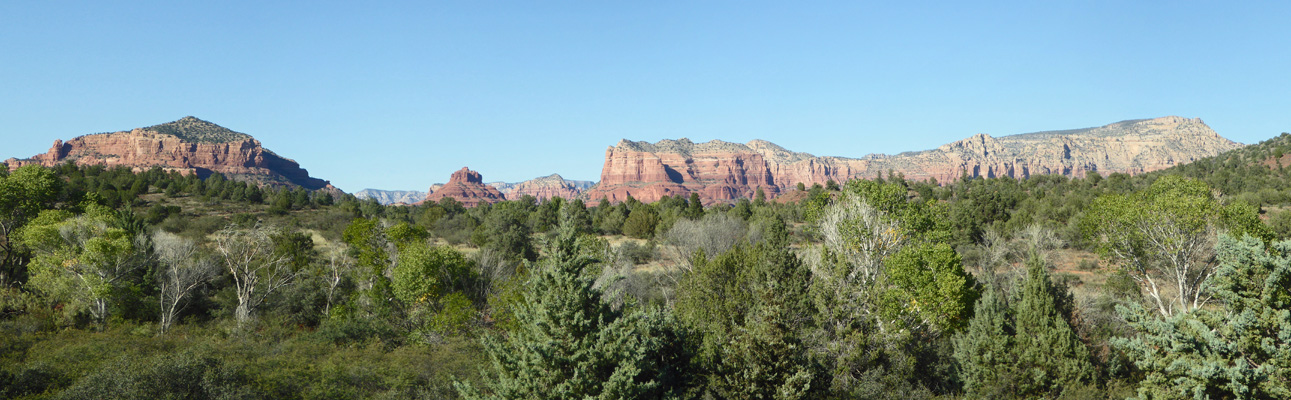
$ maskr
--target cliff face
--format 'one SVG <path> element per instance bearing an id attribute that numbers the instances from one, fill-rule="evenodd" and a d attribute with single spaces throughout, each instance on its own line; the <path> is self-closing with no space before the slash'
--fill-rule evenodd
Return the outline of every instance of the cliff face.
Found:
<path id="1" fill-rule="evenodd" d="M 467 207 L 473 207 L 483 204 L 491 204 L 505 200 L 504 195 L 495 188 L 482 182 L 482 176 L 477 172 L 464 167 L 462 169 L 453 173 L 450 178 L 449 182 L 438 188 L 432 186 L 429 193 L 422 202 L 437 202 L 446 197 L 453 198 Z"/>
<path id="2" fill-rule="evenodd" d="M 685 138 L 678 140 L 665 140 L 654 144 L 623 140 L 616 146 L 608 149 L 600 183 L 585 193 L 592 202 L 606 197 L 613 202 L 623 201 L 630 195 L 641 201 L 654 201 L 665 195 L 686 195 L 697 191 L 706 202 L 723 201 L 744 197 L 752 197 L 759 186 L 771 197 L 781 191 L 773 174 L 775 162 L 766 154 L 760 153 L 750 146 L 719 141 L 696 144 Z"/>
<path id="3" fill-rule="evenodd" d="M 56 140 L 49 151 L 26 160 L 10 159 L 6 161 L 11 170 L 24 165 L 36 164 L 50 167 L 69 162 L 84 165 L 126 166 L 139 171 L 157 167 L 186 174 L 197 174 L 203 177 L 213 172 L 220 173 L 231 179 L 266 185 L 295 185 L 314 190 L 320 189 L 337 190 L 326 181 L 312 177 L 294 161 L 277 155 L 261 146 L 260 142 L 248 135 L 232 131 L 209 122 L 192 117 L 186 117 L 175 122 L 120 132 L 86 135 L 66 141 Z"/>
<path id="4" fill-rule="evenodd" d="M 1139 174 L 1219 154 L 1243 146 L 1219 136 L 1199 119 L 1165 117 L 1155 119 L 1126 121 L 1095 128 L 1031 133 L 996 138 L 980 134 L 930 150 L 889 155 L 869 155 L 862 158 L 820 157 L 790 151 L 769 142 L 757 140 L 744 144 L 715 141 L 696 144 L 686 139 L 662 141 L 654 144 L 624 140 L 607 150 L 601 182 L 584 194 L 591 202 L 605 197 L 614 202 L 625 200 L 628 194 L 642 201 L 654 201 L 665 195 L 687 195 L 697 191 L 707 204 L 751 197 L 760 187 L 770 199 L 802 182 L 808 186 L 832 180 L 841 183 L 854 178 L 870 178 L 893 171 L 915 180 L 934 178 L 941 182 L 951 181 L 966 173 L 971 176 L 1024 178 L 1032 175 L 1049 174 L 1083 177 L 1087 172 Z"/>

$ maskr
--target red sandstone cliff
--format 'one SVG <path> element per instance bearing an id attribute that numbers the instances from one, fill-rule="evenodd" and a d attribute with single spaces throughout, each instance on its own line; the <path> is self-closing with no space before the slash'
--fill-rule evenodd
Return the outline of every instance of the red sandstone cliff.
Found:
<path id="1" fill-rule="evenodd" d="M 174 122 L 126 131 L 81 136 L 67 141 L 56 140 L 48 152 L 25 160 L 11 159 L 5 161 L 11 170 L 26 165 L 34 164 L 50 167 L 69 162 L 85 165 L 126 166 L 140 171 L 156 167 L 188 174 L 195 173 L 203 177 L 213 172 L 220 173 L 231 179 L 251 182 L 264 185 L 295 185 L 315 190 L 322 189 L 338 191 L 326 181 L 310 177 L 295 161 L 281 157 L 262 147 L 260 142 L 251 137 L 190 116 Z"/>
<path id="2" fill-rule="evenodd" d="M 1031 175 L 1052 174 L 1081 177 L 1087 172 L 1139 174 L 1219 154 L 1243 146 L 1218 135 L 1200 120 L 1170 116 L 1156 119 L 1124 121 L 1096 128 L 1030 133 L 997 138 L 980 134 L 930 150 L 892 155 L 869 155 L 862 158 L 820 157 L 790 151 L 769 142 L 758 140 L 743 144 L 714 141 L 696 144 L 686 139 L 662 141 L 654 144 L 624 140 L 607 150 L 600 183 L 584 193 L 591 202 L 605 197 L 614 202 L 625 200 L 628 195 L 645 202 L 654 201 L 665 195 L 686 195 L 697 191 L 706 203 L 727 202 L 734 199 L 752 197 L 759 187 L 771 198 L 801 182 L 808 185 L 834 180 L 841 183 L 854 178 L 871 178 L 892 171 L 914 180 L 934 178 L 941 182 L 953 181 L 965 173 L 972 176 L 1025 178 Z"/>
<path id="3" fill-rule="evenodd" d="M 474 207 L 481 204 L 491 204 L 505 200 L 504 195 L 495 188 L 482 182 L 482 176 L 477 172 L 464 167 L 462 169 L 453 173 L 450 178 L 449 182 L 438 188 L 432 186 L 429 193 L 423 202 L 437 202 L 446 197 L 453 198 L 467 207 Z"/>

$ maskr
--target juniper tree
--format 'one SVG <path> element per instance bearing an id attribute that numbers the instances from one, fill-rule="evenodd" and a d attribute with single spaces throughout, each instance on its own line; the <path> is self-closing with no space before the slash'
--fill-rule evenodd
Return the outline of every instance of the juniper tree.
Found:
<path id="1" fill-rule="evenodd" d="M 704 207 L 698 192 L 691 192 L 689 197 L 686 210 L 683 214 L 685 217 L 693 220 L 703 217 L 704 213 Z"/>
<path id="2" fill-rule="evenodd" d="M 1018 377 L 1019 394 L 1057 395 L 1065 388 L 1078 383 L 1089 382 L 1094 376 L 1094 370 L 1089 358 L 1089 352 L 1069 324 L 1070 310 L 1064 310 L 1063 303 L 1070 303 L 1069 295 L 1063 287 L 1055 287 L 1050 280 L 1045 263 L 1037 257 L 1032 257 L 1028 262 L 1028 274 L 1015 310 L 1015 352 Z"/>
<path id="3" fill-rule="evenodd" d="M 810 360 L 807 347 L 796 335 L 794 314 L 784 303 L 784 296 L 772 290 L 762 292 L 761 300 L 745 326 L 737 328 L 730 339 L 720 350 L 720 360 L 710 384 L 711 389 L 721 398 L 735 400 L 756 399 L 794 400 L 818 398 L 824 394 L 828 381 L 817 364 Z"/>
<path id="4" fill-rule="evenodd" d="M 971 397 L 986 398 L 1004 398 L 1018 391 L 1014 349 L 1015 322 L 1013 314 L 1005 298 L 1006 294 L 994 287 L 988 287 L 975 305 L 974 316 L 965 331 L 954 338 L 954 358 L 958 361 L 959 376 L 963 383 L 965 392 Z"/>
<path id="5" fill-rule="evenodd" d="M 809 349 L 801 339 L 810 326 L 813 312 L 806 291 L 810 272 L 794 253 L 784 247 L 763 242 L 756 245 L 740 244 L 708 260 L 701 248 L 693 257 L 694 270 L 680 277 L 675 312 L 680 320 L 699 334 L 701 339 L 700 358 L 708 370 L 709 390 L 719 398 L 735 399 L 776 398 L 813 398 L 828 386 L 828 379 L 810 357 Z"/>
<path id="6" fill-rule="evenodd" d="M 625 235 L 637 238 L 647 239 L 652 237 L 659 220 L 658 212 L 651 205 L 639 205 L 632 210 L 623 224 L 622 231 Z"/>

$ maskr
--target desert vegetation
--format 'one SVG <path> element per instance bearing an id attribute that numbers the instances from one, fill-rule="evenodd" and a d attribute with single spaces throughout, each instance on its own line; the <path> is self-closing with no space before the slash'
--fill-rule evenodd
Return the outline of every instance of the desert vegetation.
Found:
<path id="1" fill-rule="evenodd" d="M 1291 217 L 1283 157 L 1291 138 L 1285 136 L 1182 166 L 1143 175 L 962 179 L 952 182 L 910 181 L 897 174 L 824 185 L 800 185 L 792 203 L 758 197 L 704 207 L 697 196 L 665 197 L 653 203 L 524 198 L 466 208 L 450 198 L 417 206 L 391 206 L 301 189 L 263 188 L 213 175 L 205 179 L 156 170 L 26 166 L 0 176 L 0 398 L 639 398 L 752 399 L 883 398 L 1287 398 L 1291 316 Z"/>

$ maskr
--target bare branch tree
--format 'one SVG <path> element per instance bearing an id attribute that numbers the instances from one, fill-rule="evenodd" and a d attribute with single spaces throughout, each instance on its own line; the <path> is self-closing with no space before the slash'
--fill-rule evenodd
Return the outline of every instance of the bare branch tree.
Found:
<path id="1" fill-rule="evenodd" d="M 335 294 L 345 277 L 349 274 L 353 267 L 353 263 L 340 249 L 328 251 L 328 263 L 325 272 L 326 281 L 328 285 L 327 290 L 327 301 L 323 313 L 325 316 L 330 315 L 330 309 L 335 300 Z"/>
<path id="2" fill-rule="evenodd" d="M 293 282 L 297 273 L 291 269 L 286 257 L 275 254 L 272 238 L 274 229 L 259 226 L 247 229 L 240 229 L 229 227 L 215 234 L 216 247 L 233 279 L 238 303 L 235 314 L 239 328 L 243 328 L 252 319 L 253 313 L 273 292 Z"/>
<path id="3" fill-rule="evenodd" d="M 656 276 L 660 290 L 666 302 L 671 303 L 673 290 L 683 276 L 693 271 L 692 258 L 697 252 L 702 250 L 706 257 L 710 259 L 723 253 L 736 245 L 746 235 L 747 225 L 744 220 L 724 213 L 709 214 L 700 220 L 680 219 L 664 234 L 660 251 L 668 255 L 674 262 L 662 264 L 664 271 Z"/>
<path id="4" fill-rule="evenodd" d="M 1017 233 L 1016 242 L 1019 244 L 1017 250 L 1019 259 L 1026 259 L 1032 256 L 1040 256 L 1046 262 L 1048 257 L 1052 254 L 1054 250 L 1061 248 L 1065 245 L 1064 241 L 1055 234 L 1053 230 L 1045 227 L 1039 224 L 1030 224 Z"/>
<path id="5" fill-rule="evenodd" d="M 883 269 L 884 260 L 898 252 L 907 240 L 898 223 L 855 196 L 849 196 L 842 201 L 827 208 L 820 220 L 820 228 L 823 238 L 825 249 L 843 258 L 849 270 L 841 273 L 817 274 L 824 277 L 842 279 L 838 286 L 864 290 L 877 280 Z"/>
<path id="6" fill-rule="evenodd" d="M 664 236 L 663 241 L 672 258 L 679 261 L 675 268 L 679 268 L 688 273 L 693 267 L 689 261 L 691 256 L 698 250 L 703 250 L 707 257 L 711 258 L 723 253 L 736 245 L 746 235 L 747 225 L 742 219 L 730 216 L 725 213 L 716 213 L 707 215 L 699 220 L 679 219 Z"/>
<path id="7" fill-rule="evenodd" d="M 192 241 L 167 232 L 158 230 L 153 235 L 154 252 L 161 264 L 162 272 L 158 282 L 159 289 L 160 323 L 161 334 L 165 334 L 173 324 L 178 314 L 187 306 L 190 295 L 216 275 L 219 267 L 213 260 L 201 256 L 198 246 Z"/>

